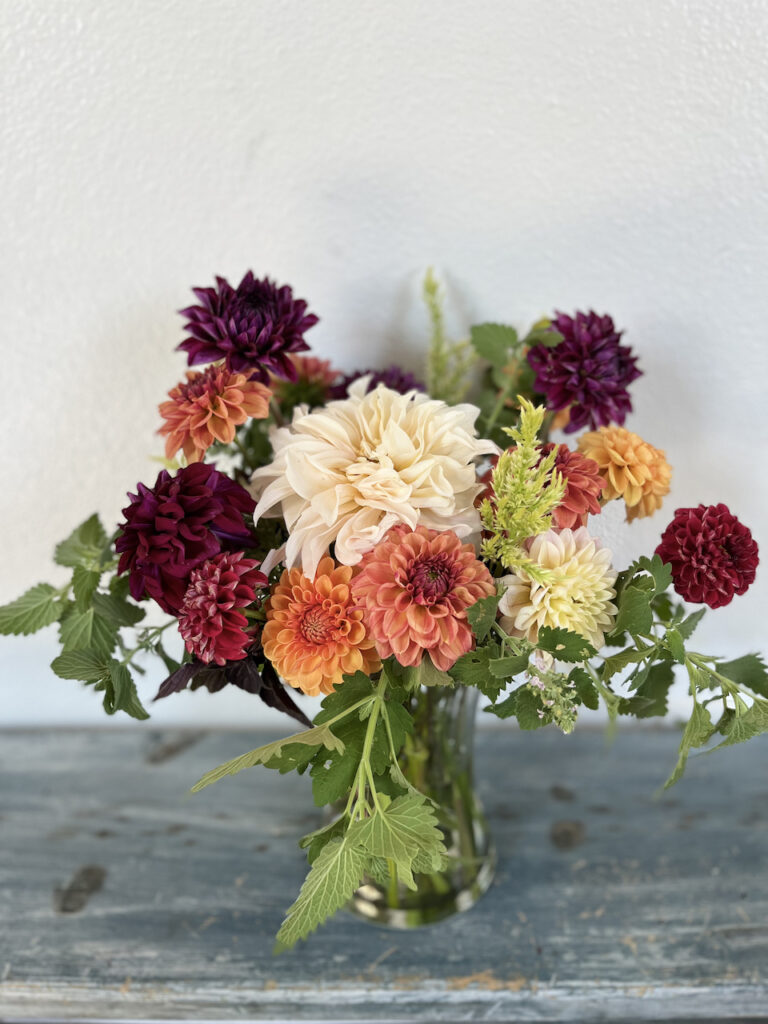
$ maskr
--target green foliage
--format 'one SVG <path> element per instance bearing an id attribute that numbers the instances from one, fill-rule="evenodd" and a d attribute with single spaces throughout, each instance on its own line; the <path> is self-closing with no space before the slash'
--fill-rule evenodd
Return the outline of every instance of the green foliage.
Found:
<path id="1" fill-rule="evenodd" d="M 699 623 L 706 613 L 706 608 L 702 607 L 689 615 L 677 624 L 677 631 L 683 640 L 689 640 Z"/>
<path id="2" fill-rule="evenodd" d="M 581 704 L 591 710 L 596 710 L 599 706 L 599 695 L 594 682 L 588 673 L 583 669 L 579 667 L 575 667 L 571 671 L 568 678 L 573 685 L 577 696 Z"/>
<path id="3" fill-rule="evenodd" d="M 539 632 L 536 646 L 540 650 L 549 653 L 559 661 L 568 662 L 583 662 L 596 654 L 594 647 L 582 636 L 562 628 L 543 627 Z"/>
<path id="4" fill-rule="evenodd" d="M 491 477 L 496 501 L 485 500 L 481 506 L 480 513 L 484 528 L 489 535 L 482 543 L 482 555 L 488 560 L 498 562 L 507 569 L 523 569 L 534 579 L 544 579 L 546 572 L 532 563 L 523 546 L 525 540 L 548 530 L 551 525 L 551 513 L 564 496 L 565 484 L 561 474 L 554 468 L 556 449 L 541 460 L 538 436 L 546 410 L 520 397 L 521 414 L 519 426 L 506 430 L 515 445 L 501 454 Z"/>
<path id="5" fill-rule="evenodd" d="M 51 666 L 56 675 L 65 679 L 72 679 L 94 684 L 95 689 L 104 692 L 103 705 L 107 714 L 112 715 L 121 710 L 137 720 L 144 720 L 150 717 L 139 700 L 133 680 L 127 667 L 98 649 L 86 648 L 65 651 L 54 660 Z"/>
<path id="6" fill-rule="evenodd" d="M 446 852 L 433 807 L 426 800 L 424 796 L 410 793 L 398 798 L 389 804 L 383 802 L 373 815 L 354 824 L 348 832 L 348 840 L 363 848 L 368 855 L 394 861 L 398 875 L 411 890 L 416 888 L 413 870 L 429 873 L 440 871 L 444 866 Z"/>
<path id="7" fill-rule="evenodd" d="M 500 595 L 493 594 L 479 600 L 467 608 L 467 620 L 478 643 L 484 641 L 492 629 L 495 622 Z"/>
<path id="8" fill-rule="evenodd" d="M 667 709 L 667 699 L 669 690 L 674 681 L 674 672 L 671 662 L 661 662 L 651 666 L 645 670 L 639 682 L 635 681 L 636 685 L 634 695 L 629 698 L 622 698 L 619 707 L 619 714 L 631 714 L 639 719 L 666 715 Z"/>
<path id="9" fill-rule="evenodd" d="M 519 340 L 517 332 L 513 327 L 495 323 L 484 323 L 472 327 L 470 339 L 473 347 L 479 356 L 498 369 L 502 369 L 507 366 L 513 353 L 519 348 Z"/>
<path id="10" fill-rule="evenodd" d="M 112 560 L 112 553 L 107 536 L 98 516 L 94 514 L 76 528 L 68 538 L 57 545 L 54 557 L 56 564 L 67 567 L 97 571 L 103 569 Z"/>
<path id="11" fill-rule="evenodd" d="M 453 679 L 462 684 L 476 687 L 487 696 L 494 699 L 503 688 L 491 671 L 490 666 L 492 661 L 498 660 L 501 654 L 501 646 L 496 643 L 489 643 L 484 646 L 468 652 L 458 659 L 450 670 L 450 674 Z"/>
<path id="12" fill-rule="evenodd" d="M 145 720 L 150 717 L 139 700 L 135 685 L 127 667 L 111 658 L 107 673 L 99 683 L 103 683 L 104 693 L 103 706 L 108 715 L 113 715 L 120 709 L 135 719 Z"/>
<path id="13" fill-rule="evenodd" d="M 0 635 L 29 635 L 57 621 L 61 616 L 65 607 L 61 599 L 61 593 L 49 584 L 41 583 L 31 588 L 16 600 L 0 608 Z"/>
<path id="14" fill-rule="evenodd" d="M 768 701 L 757 698 L 751 706 L 745 709 L 737 704 L 738 712 L 728 720 L 725 730 L 726 739 L 718 745 L 715 749 L 740 743 L 768 731 Z"/>
<path id="15" fill-rule="evenodd" d="M 63 653 L 53 660 L 51 667 L 59 678 L 89 682 L 97 682 L 107 674 L 110 659 L 106 658 L 99 652 L 92 650 L 72 650 Z"/>
<path id="16" fill-rule="evenodd" d="M 665 783 L 664 788 L 669 788 L 681 778 L 684 773 L 688 757 L 692 748 L 697 748 L 705 745 L 713 733 L 714 729 L 709 712 L 705 706 L 696 701 L 694 694 L 694 703 L 692 713 L 683 733 L 681 741 L 677 763 L 672 773 Z"/>
<path id="17" fill-rule="evenodd" d="M 651 597 L 649 592 L 636 586 L 626 586 L 621 592 L 618 599 L 618 612 L 613 633 L 618 634 L 626 632 L 633 636 L 650 634 L 653 624 L 653 612 L 651 606 Z"/>
<path id="18" fill-rule="evenodd" d="M 92 607 L 97 615 L 119 627 L 133 627 L 145 617 L 145 610 L 139 606 L 130 602 L 116 593 L 105 593 L 97 592 L 92 595 Z"/>
<path id="19" fill-rule="evenodd" d="M 759 654 L 749 654 L 728 662 L 717 662 L 715 668 L 718 673 L 737 684 L 748 688 L 755 693 L 764 697 L 768 697 L 768 674 L 765 663 Z"/>
<path id="20" fill-rule="evenodd" d="M 64 651 L 91 648 L 106 655 L 111 654 L 115 647 L 117 632 L 117 628 L 113 623 L 97 614 L 92 606 L 80 611 L 75 604 L 66 610 L 60 622 L 60 642 Z"/>
<path id="21" fill-rule="evenodd" d="M 450 342 L 446 337 L 444 323 L 442 289 L 430 268 L 425 275 L 423 287 L 423 297 L 429 314 L 431 330 L 427 361 L 427 392 L 433 398 L 442 400 L 449 404 L 456 404 L 462 401 L 468 389 L 470 371 L 475 362 L 475 354 L 468 341 Z"/>

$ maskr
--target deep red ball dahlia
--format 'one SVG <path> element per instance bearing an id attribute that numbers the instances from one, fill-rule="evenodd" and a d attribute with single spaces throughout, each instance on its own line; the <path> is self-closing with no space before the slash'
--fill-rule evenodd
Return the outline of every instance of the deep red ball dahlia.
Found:
<path id="1" fill-rule="evenodd" d="M 255 638 L 248 633 L 248 619 L 239 609 L 254 603 L 257 590 L 269 585 L 267 578 L 257 567 L 259 562 L 244 557 L 243 552 L 219 554 L 192 571 L 179 613 L 179 629 L 188 651 L 207 664 L 214 662 L 222 667 L 226 662 L 243 659 Z"/>
<path id="2" fill-rule="evenodd" d="M 267 278 L 259 281 L 249 270 L 235 290 L 224 278 L 216 277 L 216 288 L 192 288 L 200 304 L 181 310 L 188 336 L 177 348 L 187 353 L 189 366 L 225 359 L 228 370 L 247 374 L 267 384 L 271 373 L 280 378 L 296 381 L 297 371 L 288 354 L 308 350 L 303 334 L 318 322 L 318 317 L 307 312 L 307 302 L 294 298 L 290 286 L 279 287 Z"/>
<path id="3" fill-rule="evenodd" d="M 136 494 L 129 494 L 131 502 L 123 511 L 125 522 L 120 525 L 115 547 L 120 556 L 117 573 L 130 572 L 130 591 L 137 601 L 148 595 L 165 611 L 175 615 L 181 605 L 191 572 L 203 562 L 224 551 L 242 550 L 254 540 L 243 520 L 243 514 L 253 512 L 255 502 L 244 488 L 210 465 L 195 463 L 179 470 L 173 478 L 165 469 L 158 476 L 153 489 L 139 483 Z"/>
<path id="4" fill-rule="evenodd" d="M 704 603 L 714 608 L 729 604 L 735 595 L 742 595 L 754 581 L 759 560 L 758 547 L 749 530 L 729 510 L 725 504 L 676 509 L 674 518 L 665 530 L 656 552 L 671 567 L 675 590 L 684 600 L 696 603 Z"/>
<path id="5" fill-rule="evenodd" d="M 632 407 L 627 386 L 642 374 L 630 347 L 620 344 L 621 332 L 617 332 L 610 316 L 600 316 L 592 311 L 588 313 L 578 312 L 572 317 L 558 312 L 551 324 L 564 338 L 556 347 L 533 346 L 528 353 L 528 362 L 536 374 L 534 385 L 536 391 L 545 396 L 549 410 L 569 409 L 570 417 L 564 431 L 570 434 L 589 424 L 592 429 L 611 423 L 622 425 Z"/>

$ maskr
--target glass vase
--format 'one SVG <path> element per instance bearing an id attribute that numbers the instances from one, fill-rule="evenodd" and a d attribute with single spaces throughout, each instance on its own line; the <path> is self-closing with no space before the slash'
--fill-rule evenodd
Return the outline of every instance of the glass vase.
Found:
<path id="1" fill-rule="evenodd" d="M 410 698 L 409 709 L 414 719 L 414 729 L 398 759 L 405 776 L 411 784 L 435 802 L 438 820 L 447 852 L 447 864 L 443 871 L 433 874 L 415 874 L 416 891 L 395 879 L 384 885 L 368 879 L 356 891 L 349 909 L 367 920 L 394 928 L 409 928 L 429 924 L 470 908 L 488 888 L 494 876 L 495 854 L 488 827 L 473 785 L 473 753 L 478 690 L 460 685 L 453 687 L 436 686 L 422 689 Z"/>

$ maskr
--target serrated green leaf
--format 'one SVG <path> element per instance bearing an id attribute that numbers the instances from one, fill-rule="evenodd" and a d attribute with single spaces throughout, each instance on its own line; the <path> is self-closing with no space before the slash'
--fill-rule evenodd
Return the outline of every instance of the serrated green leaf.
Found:
<path id="1" fill-rule="evenodd" d="M 145 617 L 145 610 L 137 605 L 131 603 L 125 598 L 112 593 L 97 593 L 93 595 L 92 603 L 95 610 L 98 615 L 120 627 L 127 627 L 134 626 Z"/>
<path id="2" fill-rule="evenodd" d="M 674 682 L 674 671 L 671 662 L 659 662 L 649 667 L 644 674 L 642 679 L 636 688 L 633 697 L 622 701 L 619 713 L 626 714 L 632 714 L 639 719 L 662 716 L 667 713 L 667 699 L 669 690 Z"/>
<path id="3" fill-rule="evenodd" d="M 108 539 L 97 515 L 94 514 L 76 528 L 68 538 L 57 545 L 54 557 L 56 564 L 72 568 L 79 567 L 95 571 L 109 561 L 111 553 L 108 547 Z"/>
<path id="4" fill-rule="evenodd" d="M 529 661 L 529 655 L 527 652 L 519 655 L 490 659 L 489 662 L 489 668 L 491 675 L 500 680 L 509 680 L 527 669 Z"/>
<path id="5" fill-rule="evenodd" d="M 443 686 L 453 686 L 453 680 L 449 674 L 444 671 L 437 668 L 432 661 L 431 657 L 426 652 L 417 668 L 419 684 L 426 687 Z"/>
<path id="6" fill-rule="evenodd" d="M 584 661 L 596 654 L 595 649 L 584 637 L 562 628 L 543 627 L 539 631 L 536 645 L 538 649 L 550 653 L 558 660 L 565 662 L 575 662 Z"/>
<path id="7" fill-rule="evenodd" d="M 406 736 L 413 731 L 413 718 L 407 708 L 395 701 L 386 701 L 382 708 L 382 714 L 386 715 L 388 720 L 395 750 L 399 752 L 405 742 Z"/>
<path id="8" fill-rule="evenodd" d="M 745 711 L 732 717 L 725 729 L 726 739 L 712 749 L 717 749 L 747 741 L 757 735 L 768 732 L 768 702 L 758 699 Z"/>
<path id="9" fill-rule="evenodd" d="M 314 747 L 300 743 L 285 743 L 277 754 L 269 760 L 264 762 L 264 766 L 270 769 L 276 770 L 281 774 L 286 774 L 293 771 L 302 772 L 316 755 L 317 751 Z"/>
<path id="10" fill-rule="evenodd" d="M 111 660 L 108 667 L 108 673 L 104 680 L 105 684 L 104 709 L 111 715 L 121 710 L 137 720 L 145 720 L 150 717 L 139 700 L 135 685 L 127 667 L 115 660 Z"/>
<path id="11" fill-rule="evenodd" d="M 0 635 L 28 635 L 57 621 L 63 612 L 64 606 L 58 597 L 58 592 L 50 584 L 42 583 L 31 588 L 13 602 L 0 607 Z"/>
<path id="12" fill-rule="evenodd" d="M 692 613 L 680 622 L 676 627 L 678 634 L 685 640 L 689 640 L 698 624 L 706 613 L 706 608 L 702 608 Z"/>
<path id="13" fill-rule="evenodd" d="M 611 679 L 614 675 L 631 665 L 643 661 L 648 654 L 651 648 L 628 648 L 620 652 L 605 659 L 602 668 L 602 679 L 606 682 Z"/>
<path id="14" fill-rule="evenodd" d="M 299 840 L 300 849 L 307 849 L 308 864 L 312 865 L 328 842 L 335 838 L 341 838 L 346 830 L 348 822 L 346 816 L 341 816 L 330 823 L 306 835 Z"/>
<path id="15" fill-rule="evenodd" d="M 355 713 L 334 725 L 334 732 L 343 744 L 343 750 L 327 752 L 322 749 L 313 756 L 311 770 L 313 799 L 317 806 L 332 804 L 346 797 L 353 783 L 363 752 L 368 721 L 362 721 Z M 378 774 L 388 767 L 390 757 L 384 722 L 380 716 L 376 724 L 370 754 L 371 769 Z"/>
<path id="16" fill-rule="evenodd" d="M 716 663 L 714 667 L 717 672 L 741 686 L 745 686 L 761 696 L 768 697 L 768 672 L 760 654 L 748 654 L 731 661 Z"/>
<path id="17" fill-rule="evenodd" d="M 584 669 L 577 667 L 572 669 L 568 677 L 569 681 L 573 683 L 579 699 L 582 705 L 592 710 L 596 710 L 599 706 L 599 694 L 592 679 Z"/>
<path id="18" fill-rule="evenodd" d="M 467 618 L 471 628 L 478 642 L 485 641 L 495 622 L 500 597 L 493 594 L 479 600 L 467 608 Z"/>
<path id="19" fill-rule="evenodd" d="M 678 781 L 684 773 L 690 749 L 703 746 L 713 733 L 714 729 L 709 712 L 705 706 L 695 701 L 693 707 L 692 713 L 683 733 L 679 750 L 678 760 L 674 770 L 663 786 L 666 790 Z"/>
<path id="20" fill-rule="evenodd" d="M 490 663 L 499 657 L 502 648 L 497 644 L 489 644 L 466 654 L 459 658 L 450 671 L 451 676 L 458 682 L 466 685 L 473 686 L 490 699 L 495 700 L 503 688 L 495 677 L 491 674 Z"/>
<path id="21" fill-rule="evenodd" d="M 346 904 L 362 881 L 365 871 L 367 858 L 363 851 L 342 838 L 334 838 L 321 850 L 301 888 L 298 898 L 289 909 L 277 937 L 278 944 L 284 948 L 290 948 L 299 940 L 305 938 L 337 910 Z"/>
<path id="22" fill-rule="evenodd" d="M 98 570 L 90 570 L 77 565 L 73 570 L 72 581 L 73 591 L 78 609 L 82 611 L 88 608 L 91 603 L 92 597 L 98 585 L 101 574 Z"/>
<path id="23" fill-rule="evenodd" d="M 61 678 L 77 680 L 88 682 L 96 682 L 105 677 L 108 672 L 109 664 L 109 659 L 98 652 L 93 650 L 73 650 L 62 653 L 52 662 L 51 667 L 55 674 Z"/>
<path id="24" fill-rule="evenodd" d="M 484 323 L 472 327 L 470 334 L 471 343 L 478 355 L 487 361 L 493 366 L 499 368 L 503 367 L 509 362 L 511 351 L 518 346 L 518 335 L 516 330 L 512 327 L 495 323 Z"/>
<path id="25" fill-rule="evenodd" d="M 548 724 L 543 714 L 545 710 L 540 700 L 526 684 L 513 691 L 504 701 L 498 704 L 489 706 L 483 710 L 503 720 L 512 717 L 517 717 L 520 728 L 527 731 L 540 728 Z"/>
<path id="26" fill-rule="evenodd" d="M 229 775 L 233 775 L 245 769 L 259 764 L 274 763 L 284 745 L 298 743 L 316 747 L 324 747 L 331 751 L 343 753 L 344 745 L 327 725 L 320 725 L 304 731 L 272 742 L 229 761 L 206 773 L 192 788 L 191 792 L 195 793 Z"/>
<path id="27" fill-rule="evenodd" d="M 60 626 L 60 640 L 64 651 L 91 648 L 106 655 L 110 655 L 116 642 L 116 626 L 95 613 L 93 607 L 89 607 L 84 611 L 80 611 L 75 608 L 62 618 Z"/>
<path id="28" fill-rule="evenodd" d="M 674 660 L 679 664 L 685 664 L 685 646 L 682 638 L 677 630 L 673 628 L 667 631 L 664 641 L 665 645 Z"/>
<path id="29" fill-rule="evenodd" d="M 653 624 L 653 614 L 650 603 L 651 597 L 650 592 L 633 585 L 624 587 L 619 598 L 619 609 L 614 628 L 612 632 L 617 633 L 627 632 L 633 635 L 645 635 L 651 632 Z"/>
<path id="30" fill-rule="evenodd" d="M 563 335 L 555 329 L 545 328 L 538 329 L 534 328 L 528 334 L 525 339 L 525 345 L 531 347 L 538 345 L 542 345 L 546 347 L 555 347 L 563 341 Z"/>
<path id="31" fill-rule="evenodd" d="M 411 890 L 417 888 L 412 873 L 414 860 L 419 856 L 430 872 L 437 872 L 444 867 L 445 849 L 433 808 L 422 796 L 409 793 L 396 799 L 382 811 L 378 811 L 369 818 L 354 824 L 349 830 L 348 841 L 362 847 L 368 855 L 394 861 L 400 877 Z"/>
<path id="32" fill-rule="evenodd" d="M 354 675 L 344 676 L 342 682 L 329 694 L 322 701 L 321 710 L 314 719 L 315 725 L 321 725 L 333 718 L 343 714 L 355 704 L 362 700 L 367 699 L 373 700 L 374 696 L 372 680 L 362 672 L 358 671 Z"/>

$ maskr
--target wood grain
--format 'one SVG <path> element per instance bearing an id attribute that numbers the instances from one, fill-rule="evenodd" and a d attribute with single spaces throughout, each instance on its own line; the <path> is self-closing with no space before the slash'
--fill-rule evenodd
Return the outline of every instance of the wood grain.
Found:
<path id="1" fill-rule="evenodd" d="M 688 778 L 661 799 L 653 795 L 675 759 L 675 731 L 622 731 L 611 748 L 599 732 L 586 729 L 566 738 L 554 732 L 483 731 L 477 748 L 478 783 L 499 849 L 499 874 L 488 895 L 469 913 L 416 933 L 383 930 L 342 913 L 300 948 L 274 958 L 273 937 L 304 876 L 305 860 L 295 841 L 319 822 L 306 779 L 255 768 L 192 797 L 185 792 L 204 770 L 270 739 L 265 732 L 160 733 L 139 726 L 123 731 L 0 732 L 0 1016 L 4 1020 L 42 1018 L 265 1020 L 688 1020 L 768 1015 L 768 746 L 760 741 L 692 761 Z"/>

